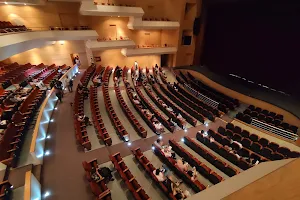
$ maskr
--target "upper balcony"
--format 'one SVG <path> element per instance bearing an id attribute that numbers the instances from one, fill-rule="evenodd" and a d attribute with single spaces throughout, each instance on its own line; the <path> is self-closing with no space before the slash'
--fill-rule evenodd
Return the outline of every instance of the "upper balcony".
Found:
<path id="1" fill-rule="evenodd" d="M 171 54 L 175 54 L 177 52 L 177 48 L 169 45 L 159 46 L 161 45 L 137 45 L 136 48 L 125 48 L 121 50 L 121 52 L 124 56 L 129 57 L 134 56 L 153 55 Z"/>
<path id="2" fill-rule="evenodd" d="M 104 3 L 98 4 L 91 2 L 83 1 L 80 8 L 80 12 L 82 15 L 101 16 L 106 16 L 125 17 L 129 17 L 129 21 L 127 25 L 128 28 L 132 30 L 148 30 L 171 29 L 178 29 L 180 25 L 178 21 L 171 21 L 166 18 L 159 19 L 153 18 L 150 19 L 142 18 L 144 14 L 144 10 L 140 7 L 134 7 L 134 5 L 130 5 L 118 4 L 119 5 L 111 4 L 106 4 Z"/>
<path id="3" fill-rule="evenodd" d="M 85 1 L 81 3 L 80 12 L 80 14 L 84 15 L 101 16 L 116 16 L 127 17 L 131 16 L 136 17 L 142 17 L 144 14 L 144 12 L 142 8 L 140 7 L 133 7 L 129 5 L 125 5 L 119 4 L 121 5 L 107 4 L 96 4 L 93 2 L 87 1 Z"/>
<path id="4" fill-rule="evenodd" d="M 161 19 L 155 19 L 157 18 L 151 19 L 150 18 L 148 19 L 146 18 L 144 19 L 140 17 L 130 17 L 128 22 L 127 27 L 132 30 L 141 30 L 139 29 L 148 30 L 167 29 L 178 29 L 180 26 L 179 22 L 175 21 L 169 21 L 169 20 L 165 18 Z"/>
<path id="5" fill-rule="evenodd" d="M 93 51 L 97 51 L 113 49 L 132 48 L 133 48 L 136 46 L 134 42 L 128 38 L 124 37 L 125 38 L 122 37 L 118 38 L 99 38 L 96 40 L 88 40 L 86 43 L 87 48 L 91 49 Z"/>
<path id="6" fill-rule="evenodd" d="M 85 30 L 88 28 L 81 29 L 77 27 L 76 28 L 72 27 L 66 28 L 52 28 L 49 30 L 34 30 L 18 32 L 12 32 L 4 33 L 0 34 L 0 60 L 3 60 L 12 56 L 34 48 L 38 48 L 48 44 L 49 41 L 70 40 L 82 40 L 97 39 L 99 34 L 94 30 Z"/>

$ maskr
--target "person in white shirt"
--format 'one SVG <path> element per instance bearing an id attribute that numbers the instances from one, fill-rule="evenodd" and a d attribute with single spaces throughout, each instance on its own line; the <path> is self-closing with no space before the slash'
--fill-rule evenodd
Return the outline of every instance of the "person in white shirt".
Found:
<path id="1" fill-rule="evenodd" d="M 161 124 L 162 123 L 159 123 L 155 121 L 154 123 L 153 121 L 153 124 L 156 130 L 160 132 L 163 132 L 164 130 L 164 129 Z"/>
<path id="2" fill-rule="evenodd" d="M 238 145 L 241 150 L 243 148 L 243 145 L 240 143 L 231 139 L 230 138 L 230 143 L 233 144 L 234 143 Z"/>
<path id="3" fill-rule="evenodd" d="M 181 114 L 179 113 L 177 113 L 176 117 L 178 118 L 176 119 L 183 120 L 183 118 Z"/>
<path id="4" fill-rule="evenodd" d="M 154 143 L 155 145 L 161 149 L 163 148 L 163 141 L 161 139 L 157 139 Z"/>
<path id="5" fill-rule="evenodd" d="M 181 158 L 179 159 L 177 159 L 176 164 L 180 170 L 184 171 L 185 172 L 189 171 L 188 170 L 188 163 L 186 162 Z"/>
<path id="6" fill-rule="evenodd" d="M 163 182 L 167 179 L 166 178 L 163 172 L 162 173 L 160 169 L 157 169 L 153 171 L 153 173 L 158 180 L 159 182 Z"/>
<path id="7" fill-rule="evenodd" d="M 171 107 L 167 107 L 166 110 L 170 112 L 173 112 L 173 109 Z"/>
<path id="8" fill-rule="evenodd" d="M 211 136 L 209 140 L 210 140 L 210 143 L 214 142 L 216 140 Z"/>

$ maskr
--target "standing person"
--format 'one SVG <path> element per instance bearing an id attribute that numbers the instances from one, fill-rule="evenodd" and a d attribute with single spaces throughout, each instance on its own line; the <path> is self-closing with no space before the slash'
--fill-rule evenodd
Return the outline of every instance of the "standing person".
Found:
<path id="1" fill-rule="evenodd" d="M 62 91 L 60 89 L 56 88 L 55 89 L 56 97 L 58 98 L 61 103 L 62 103 Z"/>
<path id="2" fill-rule="evenodd" d="M 67 75 L 66 78 L 64 80 L 64 89 L 69 88 L 69 80 Z M 70 91 L 69 90 L 69 92 L 70 92 Z"/>
<path id="3" fill-rule="evenodd" d="M 137 71 L 138 69 L 138 62 L 136 60 L 134 63 L 135 70 Z"/>
<path id="4" fill-rule="evenodd" d="M 69 92 L 72 92 L 73 90 L 73 80 L 71 77 L 69 81 L 68 88 Z"/>

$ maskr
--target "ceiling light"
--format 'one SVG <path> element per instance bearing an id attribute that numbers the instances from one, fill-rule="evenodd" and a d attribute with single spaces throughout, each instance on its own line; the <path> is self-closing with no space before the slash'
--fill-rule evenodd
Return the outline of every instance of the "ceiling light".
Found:
<path id="1" fill-rule="evenodd" d="M 24 3 L 25 6 L 28 4 Z"/>
<path id="2" fill-rule="evenodd" d="M 5 2 L 3 3 L 7 4 L 9 3 Z"/>

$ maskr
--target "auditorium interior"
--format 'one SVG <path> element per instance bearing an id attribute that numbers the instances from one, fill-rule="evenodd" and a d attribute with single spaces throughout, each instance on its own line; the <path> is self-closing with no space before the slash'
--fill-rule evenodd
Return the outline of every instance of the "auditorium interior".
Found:
<path id="1" fill-rule="evenodd" d="M 299 56 L 296 50 L 300 45 L 300 2 L 287 0 L 0 0 L 0 200 L 162 200 L 254 200 L 299 200 L 300 169 L 300 107 Z"/>

